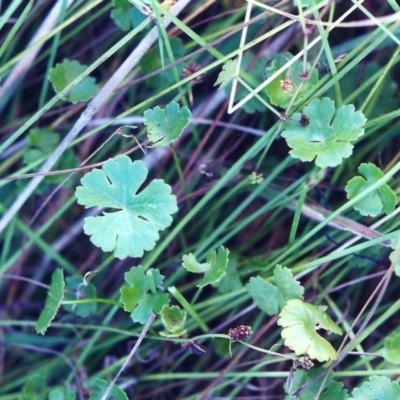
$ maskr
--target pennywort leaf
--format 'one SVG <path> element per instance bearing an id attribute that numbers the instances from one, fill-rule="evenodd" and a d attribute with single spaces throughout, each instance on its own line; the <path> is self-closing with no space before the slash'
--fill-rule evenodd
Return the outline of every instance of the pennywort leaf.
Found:
<path id="1" fill-rule="evenodd" d="M 391 363 L 399 365 L 400 363 L 400 332 L 395 332 L 397 333 L 392 334 L 384 339 L 384 346 L 382 350 L 382 354 L 386 361 L 387 361 Z"/>
<path id="2" fill-rule="evenodd" d="M 134 322 L 145 324 L 153 312 L 158 314 L 169 301 L 168 295 L 164 293 L 154 293 L 150 290 L 162 285 L 164 277 L 158 270 L 151 269 L 146 272 L 143 266 L 136 267 L 132 267 L 129 271 L 125 273 L 125 283 L 120 290 L 122 303 L 125 311 L 131 312 L 131 317 Z"/>
<path id="3" fill-rule="evenodd" d="M 398 382 L 392 381 L 386 377 L 382 376 L 372 376 L 358 388 L 355 388 L 352 393 L 352 397 L 349 397 L 349 400 L 394 400 L 400 398 L 400 386 Z"/>
<path id="4" fill-rule="evenodd" d="M 153 147 L 163 146 L 172 143 L 177 140 L 189 122 L 191 117 L 191 111 L 186 107 L 180 108 L 178 103 L 174 102 L 170 102 L 164 110 L 157 106 L 153 109 L 146 110 L 144 113 L 144 123 L 147 127 L 148 135 L 149 140 L 153 142 Z"/>
<path id="5" fill-rule="evenodd" d="M 51 82 L 56 93 L 60 92 L 88 68 L 84 65 L 81 65 L 78 61 L 65 59 L 63 62 L 58 64 L 50 70 L 49 77 L 50 82 Z M 89 77 L 85 77 L 82 81 L 72 88 L 68 95 L 64 96 L 63 100 L 75 103 L 86 101 L 92 98 L 96 93 L 98 89 L 98 85 L 96 83 L 95 78 Z"/>
<path id="6" fill-rule="evenodd" d="M 310 359 L 316 359 L 321 362 L 336 359 L 336 352 L 330 343 L 318 334 L 317 330 L 322 328 L 333 332 L 337 334 L 342 334 L 341 330 L 325 312 L 327 306 L 316 306 L 309 304 L 297 299 L 293 299 L 288 301 L 279 315 L 280 317 L 277 324 L 283 327 L 281 335 L 284 340 L 284 344 L 294 351 L 298 355 L 308 355 Z"/>
<path id="7" fill-rule="evenodd" d="M 151 181 L 141 192 L 137 193 L 139 189 L 143 184 L 147 176 L 148 171 L 141 160 L 132 162 L 128 156 L 119 156 L 114 159 L 110 159 L 104 164 L 102 169 L 95 169 L 83 177 L 81 181 L 82 185 L 77 188 L 75 193 L 79 203 L 87 208 L 94 207 L 105 207 L 115 211 L 111 213 L 104 212 L 102 216 L 90 217 L 85 218 L 84 232 L 91 237 L 92 243 L 106 252 L 113 251 L 115 256 L 120 259 L 128 257 L 141 257 L 145 251 L 152 250 L 159 237 L 159 231 L 164 229 L 172 223 L 171 215 L 177 211 L 176 197 L 171 194 L 171 187 L 159 179 Z"/>
<path id="8" fill-rule="evenodd" d="M 63 273 L 63 269 L 57 268 L 52 275 L 52 279 L 45 303 L 45 307 L 41 313 L 38 320 L 36 325 L 36 329 L 37 333 L 44 335 L 58 311 L 64 296 L 64 286 L 65 286 Z"/>
<path id="9" fill-rule="evenodd" d="M 354 209 L 360 212 L 361 215 L 374 217 L 383 213 L 390 214 L 394 209 L 397 201 L 397 197 L 394 191 L 386 184 L 384 184 L 358 201 L 353 205 Z M 362 176 L 355 177 L 348 181 L 348 183 L 345 188 L 348 199 L 352 199 L 374 184 L 385 175 L 382 171 L 372 163 L 364 163 L 359 166 L 358 170 Z"/>
<path id="10" fill-rule="evenodd" d="M 290 119 L 284 123 L 284 130 L 281 135 L 286 139 L 288 145 L 291 149 L 290 154 L 295 158 L 305 161 L 311 161 L 315 159 L 316 165 L 322 168 L 338 166 L 342 161 L 342 159 L 351 156 L 354 145 L 351 142 L 363 135 L 366 119 L 360 110 L 356 112 L 353 105 L 343 105 L 336 110 L 333 101 L 328 98 L 314 99 L 303 109 L 302 113 L 296 113 L 292 115 Z"/>
<path id="11" fill-rule="evenodd" d="M 275 315 L 284 307 L 288 300 L 293 299 L 303 299 L 304 289 L 299 282 L 294 279 L 290 269 L 277 265 L 273 272 L 273 283 L 270 283 L 261 277 L 251 277 L 248 287 L 248 291 L 254 302 L 258 307 L 269 315 Z"/>
<path id="12" fill-rule="evenodd" d="M 216 251 L 212 251 L 207 255 L 205 263 L 200 263 L 197 261 L 195 256 L 191 253 L 182 257 L 182 264 L 184 268 L 190 272 L 197 273 L 203 273 L 206 275 L 204 277 L 197 286 L 201 288 L 209 284 L 215 283 L 219 281 L 225 273 L 228 262 L 229 250 L 222 246 Z"/>

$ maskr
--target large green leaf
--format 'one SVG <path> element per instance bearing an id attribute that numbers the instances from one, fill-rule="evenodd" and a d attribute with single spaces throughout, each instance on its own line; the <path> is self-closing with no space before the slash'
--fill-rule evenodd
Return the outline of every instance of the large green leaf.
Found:
<path id="1" fill-rule="evenodd" d="M 317 330 L 322 328 L 338 334 L 343 333 L 340 329 L 325 312 L 326 306 L 317 306 L 303 302 L 304 301 L 294 299 L 289 300 L 281 312 L 277 324 L 283 327 L 281 335 L 284 340 L 285 345 L 294 351 L 298 355 L 307 355 L 312 359 L 316 359 L 321 362 L 336 359 L 336 352 L 330 343 L 318 334 Z"/>
<path id="2" fill-rule="evenodd" d="M 171 194 L 171 187 L 162 180 L 158 179 L 151 181 L 141 192 L 137 192 L 146 179 L 148 171 L 141 160 L 132 162 L 128 156 L 120 156 L 107 161 L 101 170 L 96 169 L 85 175 L 81 181 L 82 185 L 76 189 L 76 195 L 79 204 L 83 205 L 87 208 L 94 207 L 104 207 L 114 209 L 112 213 L 104 212 L 102 216 L 90 217 L 85 218 L 84 230 L 86 234 L 91 236 L 91 242 L 105 251 L 113 251 L 116 258 L 122 259 L 129 257 L 141 257 L 145 251 L 152 250 L 159 237 L 159 231 L 164 229 L 172 223 L 171 215 L 178 210 L 175 196 Z"/>
<path id="3" fill-rule="evenodd" d="M 331 99 L 325 97 L 321 99 L 314 99 L 304 108 L 302 113 L 296 113 L 291 116 L 289 120 L 285 122 L 282 136 L 286 139 L 287 143 L 292 149 L 290 153 L 293 157 L 305 161 L 311 161 L 315 159 L 316 165 L 322 168 L 331 167 L 336 167 L 341 163 L 343 158 L 347 158 L 352 154 L 353 146 L 352 142 L 364 134 L 363 126 L 365 125 L 366 119 L 361 111 L 355 111 L 354 106 L 350 105 L 341 106 L 336 111 L 334 103 Z"/>

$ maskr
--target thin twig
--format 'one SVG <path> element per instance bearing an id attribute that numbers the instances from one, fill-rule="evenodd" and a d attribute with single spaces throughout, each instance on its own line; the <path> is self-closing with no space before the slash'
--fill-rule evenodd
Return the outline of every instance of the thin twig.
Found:
<path id="1" fill-rule="evenodd" d="M 110 383 L 102 396 L 100 400 L 106 400 L 117 380 L 121 374 L 126 368 L 127 366 L 130 362 L 144 338 L 150 326 L 154 320 L 155 319 L 155 315 L 153 312 L 143 328 L 141 333 L 133 348 L 127 357 L 125 361 L 118 372 L 114 378 Z"/>

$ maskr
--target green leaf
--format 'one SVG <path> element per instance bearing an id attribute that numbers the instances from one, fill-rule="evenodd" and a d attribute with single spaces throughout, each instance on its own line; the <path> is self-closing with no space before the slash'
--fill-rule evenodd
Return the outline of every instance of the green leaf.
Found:
<path id="1" fill-rule="evenodd" d="M 81 181 L 82 185 L 77 188 L 75 193 L 79 203 L 87 208 L 94 207 L 105 207 L 117 210 L 111 213 L 104 212 L 102 216 L 90 217 L 85 218 L 84 230 L 86 234 L 91 236 L 92 243 L 106 252 L 113 251 L 115 256 L 120 259 L 128 257 L 142 257 L 144 250 L 148 251 L 153 249 L 159 237 L 159 231 L 164 229 L 172 223 L 171 215 L 178 210 L 175 196 L 171 194 L 171 187 L 162 180 L 158 179 L 151 181 L 140 193 L 135 194 L 143 184 L 147 176 L 148 171 L 141 160 L 132 162 L 128 156 L 119 156 L 107 161 L 101 170 L 95 169 L 83 177 Z"/>
<path id="2" fill-rule="evenodd" d="M 362 199 L 356 202 L 353 206 L 355 210 L 359 211 L 361 215 L 374 217 L 383 213 L 390 214 L 394 209 L 397 201 L 397 197 L 394 191 L 386 184 L 384 184 L 372 192 L 371 192 Z M 373 185 L 384 176 L 382 171 L 372 163 L 364 163 L 359 166 L 358 170 L 362 176 L 355 177 L 349 180 L 345 188 L 348 199 L 352 199 Z"/>
<path id="3" fill-rule="evenodd" d="M 123 31 L 128 31 L 137 26 L 147 17 L 136 8 L 132 6 L 128 0 L 112 0 L 113 9 L 112 10 L 110 16 L 118 27 Z"/>
<path id="4" fill-rule="evenodd" d="M 191 113 L 187 107 L 179 108 L 179 104 L 175 102 L 172 102 L 168 104 L 164 110 L 158 107 L 144 111 L 144 123 L 147 127 L 148 136 L 149 140 L 153 142 L 153 147 L 163 146 L 171 143 L 177 140 L 189 122 L 191 117 Z"/>
<path id="5" fill-rule="evenodd" d="M 159 332 L 160 335 L 166 337 L 178 337 L 186 334 L 186 330 L 184 328 L 185 323 L 187 316 L 186 310 L 182 310 L 177 306 L 170 306 L 166 304 L 163 307 L 160 314 L 162 322 L 166 330 Z"/>
<path id="6" fill-rule="evenodd" d="M 395 264 L 394 268 L 394 272 L 396 276 L 400 277 L 400 257 L 398 257 Z M 389 258 L 392 263 L 394 262 L 395 251 L 394 251 L 390 253 Z M 397 245 L 397 241 L 396 239 L 396 243 Z"/>
<path id="7" fill-rule="evenodd" d="M 321 328 L 339 334 L 343 333 L 340 329 L 325 312 L 327 306 L 316 306 L 309 304 L 297 299 L 293 299 L 288 301 L 279 315 L 280 317 L 277 324 L 283 327 L 281 335 L 284 340 L 284 344 L 294 351 L 296 355 L 308 355 L 310 359 L 316 359 L 321 362 L 336 359 L 336 351 L 329 342 L 316 333 L 317 330 Z"/>
<path id="8" fill-rule="evenodd" d="M 24 385 L 22 389 L 22 393 L 21 400 L 45 400 L 47 392 L 47 384 L 45 380 L 42 376 L 34 374 L 36 375 L 30 376 L 27 381 Z"/>
<path id="9" fill-rule="evenodd" d="M 290 269 L 277 265 L 273 271 L 274 279 L 273 277 L 274 284 L 269 283 L 264 279 L 260 277 L 252 277 L 248 286 L 248 291 L 254 302 L 258 307 L 269 315 L 275 315 L 284 307 L 288 300 L 293 299 L 303 299 L 304 289 L 299 282 L 294 279 Z"/>
<path id="10" fill-rule="evenodd" d="M 72 391 L 66 388 L 58 388 L 50 391 L 49 394 L 48 399 L 51 400 L 76 400 L 76 394 Z"/>
<path id="11" fill-rule="evenodd" d="M 400 332 L 398 332 L 386 337 L 384 340 L 384 346 L 382 350 L 382 354 L 386 361 L 390 362 L 391 363 L 399 365 L 400 363 Z"/>
<path id="12" fill-rule="evenodd" d="M 243 285 L 238 272 L 237 267 L 237 258 L 231 256 L 228 262 L 227 267 L 224 274 L 219 282 L 215 283 L 215 285 L 220 293 L 226 293 L 240 289 Z"/>
<path id="13" fill-rule="evenodd" d="M 222 89 L 232 81 L 235 76 L 235 73 L 237 65 L 237 59 L 233 60 L 229 60 L 223 65 L 222 70 L 219 74 L 218 78 L 214 85 L 215 86 L 219 86 L 218 90 Z"/>
<path id="14" fill-rule="evenodd" d="M 306 7 L 310 7 L 314 5 L 318 5 L 322 7 L 324 5 L 329 1 L 325 0 L 293 0 L 293 5 L 297 7 L 301 7 L 300 6 L 304 8 Z"/>
<path id="15" fill-rule="evenodd" d="M 318 392 L 320 395 L 319 400 L 347 400 L 347 390 L 343 388 L 343 383 L 335 381 L 333 378 L 333 373 L 329 373 L 327 378 L 325 374 L 320 375 L 324 370 L 321 368 L 314 368 L 310 370 L 303 370 L 299 369 L 294 371 L 293 378 L 290 389 L 292 393 L 304 385 L 307 386 L 299 392 L 298 397 L 290 396 L 286 396 L 284 400 L 316 400 Z M 286 393 L 289 390 L 287 382 L 284 386 Z M 323 386 L 322 394 L 319 392 L 322 384 Z M 318 378 L 316 377 L 322 375 Z"/>
<path id="16" fill-rule="evenodd" d="M 353 397 L 349 397 L 349 400 L 394 400 L 400 398 L 400 386 L 398 382 L 392 381 L 386 377 L 382 376 L 371 376 L 368 381 L 363 383 L 360 388 L 355 388 L 352 393 Z"/>
<path id="17" fill-rule="evenodd" d="M 306 69 L 306 73 L 303 72 L 303 62 L 299 60 L 293 63 L 290 68 L 283 72 L 279 75 L 264 88 L 269 98 L 271 103 L 282 108 L 287 108 L 291 102 L 294 107 L 302 102 L 311 95 L 319 81 L 317 69 L 312 69 L 311 64 L 307 63 Z M 293 55 L 289 53 L 284 53 L 273 60 L 267 68 L 265 68 L 265 78 L 267 78 L 283 67 L 289 61 L 293 58 Z M 296 99 L 292 99 L 296 94 Z"/>
<path id="18" fill-rule="evenodd" d="M 64 287 L 65 285 L 63 275 L 63 270 L 59 268 L 54 271 L 52 275 L 52 279 L 45 303 L 45 307 L 41 313 L 38 320 L 36 325 L 36 329 L 37 333 L 44 335 L 47 329 L 50 325 L 52 321 L 57 313 L 63 299 L 64 293 Z"/>
<path id="19" fill-rule="evenodd" d="M 137 267 L 132 267 L 129 271 L 125 273 L 125 280 L 127 284 L 123 285 L 120 290 L 121 296 L 121 301 L 124 306 L 124 310 L 130 312 L 133 322 L 138 322 L 142 324 L 145 324 L 152 313 L 160 313 L 164 305 L 169 302 L 169 298 L 167 294 L 161 293 L 149 293 L 150 288 L 160 286 L 163 282 L 164 277 L 158 270 L 150 269 L 146 275 L 145 270 L 141 265 Z"/>
<path id="20" fill-rule="evenodd" d="M 361 111 L 354 111 L 354 105 L 345 105 L 336 110 L 333 101 L 328 98 L 314 99 L 304 108 L 302 113 L 295 113 L 284 125 L 285 129 L 281 135 L 286 139 L 288 146 L 293 149 L 289 152 L 294 158 L 298 158 L 303 161 L 311 161 L 315 159 L 316 165 L 322 168 L 331 167 L 336 167 L 341 163 L 343 158 L 349 157 L 352 153 L 353 145 L 350 143 L 364 134 L 364 126 L 366 119 Z M 301 121 L 307 121 L 307 123 Z"/>
<path id="21" fill-rule="evenodd" d="M 66 281 L 65 300 L 74 300 L 93 299 L 97 299 L 96 287 L 92 284 L 87 283 L 79 276 L 74 276 L 72 277 L 67 277 Z M 97 311 L 97 303 L 93 302 L 94 303 L 74 304 L 65 304 L 64 307 L 66 310 L 79 316 L 85 318 L 93 314 Z"/>
<path id="22" fill-rule="evenodd" d="M 205 263 L 200 263 L 197 261 L 195 256 L 191 253 L 187 255 L 183 255 L 182 260 L 182 266 L 190 272 L 197 273 L 203 273 L 206 275 L 204 277 L 197 286 L 201 288 L 209 284 L 215 283 L 219 281 L 225 273 L 228 262 L 229 250 L 222 246 L 216 251 L 212 251 L 207 255 Z"/>
<path id="23" fill-rule="evenodd" d="M 99 378 L 95 378 L 90 381 L 90 387 L 94 390 L 90 394 L 89 400 L 101 400 L 103 395 L 108 387 L 110 382 Z M 107 400 L 128 400 L 128 398 L 124 391 L 117 386 L 118 385 L 113 384 L 110 394 L 107 396 Z"/>
<path id="24" fill-rule="evenodd" d="M 78 61 L 65 59 L 63 62 L 58 64 L 50 70 L 49 79 L 52 84 L 55 91 L 57 94 L 61 91 L 75 79 L 86 70 L 87 66 L 81 65 Z M 90 77 L 85 77 L 84 79 L 71 89 L 67 96 L 63 96 L 63 100 L 75 103 L 86 101 L 92 98 L 96 94 L 98 87 L 94 78 Z"/>

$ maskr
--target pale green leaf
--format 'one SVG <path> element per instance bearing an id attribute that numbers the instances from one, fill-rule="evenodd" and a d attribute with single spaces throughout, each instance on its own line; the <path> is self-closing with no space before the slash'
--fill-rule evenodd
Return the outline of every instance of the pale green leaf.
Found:
<path id="1" fill-rule="evenodd" d="M 352 393 L 352 397 L 349 397 L 349 400 L 396 400 L 400 399 L 400 386 L 398 382 L 392 381 L 386 377 L 382 376 L 372 376 L 358 388 L 355 388 Z"/>
<path id="2" fill-rule="evenodd" d="M 340 329 L 325 312 L 326 307 L 322 306 L 315 306 L 296 299 L 288 301 L 279 315 L 278 325 L 283 327 L 281 335 L 284 340 L 284 344 L 294 351 L 296 355 L 308 355 L 310 359 L 316 359 L 321 362 L 336 359 L 336 351 L 329 342 L 317 334 L 317 330 L 322 328 L 338 334 L 343 333 Z"/>
<path id="3" fill-rule="evenodd" d="M 178 103 L 174 102 L 170 102 L 164 110 L 157 106 L 153 109 L 146 110 L 144 113 L 144 123 L 147 127 L 148 136 L 149 140 L 153 142 L 153 147 L 163 146 L 172 143 L 177 140 L 189 122 L 191 117 L 191 111 L 186 107 L 180 108 Z"/>
<path id="4" fill-rule="evenodd" d="M 233 78 L 234 78 L 237 65 L 237 61 L 236 59 L 234 60 L 229 60 L 223 65 L 222 70 L 219 74 L 218 78 L 214 85 L 215 86 L 219 85 L 218 91 L 219 90 L 223 89 L 226 85 L 230 83 Z"/>
<path id="5" fill-rule="evenodd" d="M 76 195 L 79 204 L 83 205 L 87 208 L 92 207 L 105 207 L 115 210 L 111 213 L 105 213 L 101 216 L 85 218 L 84 230 L 87 235 L 91 236 L 91 242 L 105 251 L 113 251 L 116 258 L 122 259 L 129 257 L 141 257 L 144 251 L 152 250 L 159 238 L 159 231 L 164 229 L 172 223 L 171 215 L 177 211 L 176 197 L 171 194 L 171 187 L 159 179 L 151 181 L 141 192 L 137 192 L 146 179 L 148 171 L 141 160 L 132 162 L 128 156 L 120 156 L 107 161 L 101 170 L 95 169 L 83 177 L 81 181 L 82 185 L 76 189 Z"/>
<path id="6" fill-rule="evenodd" d="M 186 311 L 181 309 L 177 306 L 170 306 L 166 304 L 163 307 L 160 314 L 162 322 L 166 330 L 159 332 L 161 336 L 168 337 L 178 337 L 184 335 L 186 331 L 184 327 L 187 315 Z"/>
<path id="7" fill-rule="evenodd" d="M 205 273 L 204 277 L 197 286 L 201 287 L 218 282 L 224 274 L 228 263 L 229 250 L 222 246 L 216 251 L 212 251 L 207 255 L 205 263 L 199 263 L 196 259 L 194 255 L 190 253 L 182 257 L 182 264 L 184 268 L 191 272 L 198 273 Z"/>

